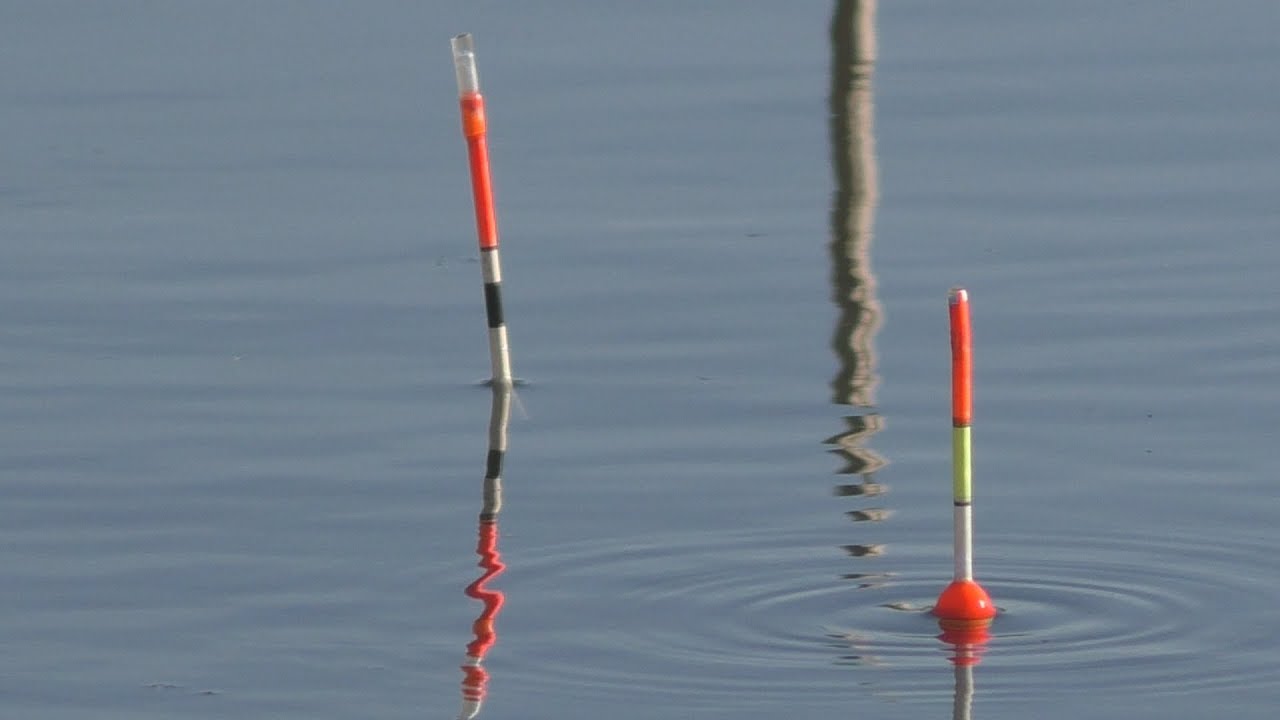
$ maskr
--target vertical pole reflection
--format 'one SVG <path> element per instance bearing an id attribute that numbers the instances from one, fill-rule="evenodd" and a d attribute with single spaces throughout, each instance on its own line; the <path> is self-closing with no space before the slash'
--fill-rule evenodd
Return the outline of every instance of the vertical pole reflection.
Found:
<path id="1" fill-rule="evenodd" d="M 954 667 L 955 682 L 953 700 L 953 720 L 971 720 L 971 710 L 973 691 L 973 665 L 957 663 Z"/>
<path id="2" fill-rule="evenodd" d="M 953 711 L 953 720 L 971 720 L 971 710 L 974 691 L 974 668 L 980 661 L 990 634 L 985 627 L 959 630 L 945 630 L 938 636 L 941 641 L 950 646 L 953 653 L 950 658 L 954 674 Z"/>
<path id="3" fill-rule="evenodd" d="M 502 383 L 493 383 L 482 506 L 478 521 L 478 537 L 476 551 L 483 574 L 464 589 L 464 594 L 483 603 L 482 611 L 473 624 L 473 640 L 466 646 L 466 655 L 462 665 L 463 679 L 461 684 L 462 704 L 459 720 L 469 720 L 479 714 L 486 692 L 489 675 L 482 665 L 485 655 L 497 640 L 496 620 L 506 598 L 502 592 L 487 587 L 487 583 L 500 575 L 505 569 L 498 550 L 499 531 L 498 518 L 502 504 L 501 476 L 507 444 L 507 429 L 510 417 L 511 387 Z"/>
<path id="4" fill-rule="evenodd" d="M 870 256 L 875 210 L 878 197 L 878 177 L 873 126 L 874 113 L 872 83 L 876 55 L 875 0 L 841 0 L 836 3 L 830 28 L 832 49 L 831 84 L 829 99 L 831 159 L 835 182 L 831 214 L 831 281 L 838 317 L 831 345 L 841 364 L 831 383 L 833 403 L 857 408 L 859 413 L 845 418 L 846 429 L 826 440 L 847 463 L 838 473 L 860 475 L 860 482 L 836 486 L 837 496 L 876 497 L 886 489 L 874 481 L 874 473 L 888 461 L 865 445 L 883 426 L 883 418 L 874 411 L 877 378 L 874 339 L 882 318 Z M 853 521 L 880 521 L 889 517 L 889 509 L 868 507 L 847 512 Z M 859 557 L 881 554 L 883 546 L 875 544 L 845 545 L 850 555 Z M 845 576 L 874 586 L 875 574 L 855 573 Z"/>
<path id="5" fill-rule="evenodd" d="M 832 237 L 830 246 L 833 294 L 840 313 L 831 344 L 842 364 L 832 383 L 832 403 L 868 408 L 875 406 L 876 372 L 873 339 L 881 323 L 881 308 L 875 294 L 876 286 L 870 256 L 875 212 L 879 191 L 874 132 L 873 75 L 876 57 L 875 0 L 839 0 L 831 24 L 832 53 L 831 88 L 829 97 L 831 158 L 836 187 L 833 198 L 831 219 Z"/>

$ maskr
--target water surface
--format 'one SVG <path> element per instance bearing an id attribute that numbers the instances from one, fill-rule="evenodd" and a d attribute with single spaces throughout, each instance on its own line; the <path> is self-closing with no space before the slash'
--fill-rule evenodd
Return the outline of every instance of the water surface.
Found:
<path id="1" fill-rule="evenodd" d="M 980 10 L 920 2 L 884 4 L 874 22 L 877 50 L 851 40 L 852 4 L 757 9 L 734 3 L 491 7 L 280 4 L 14 4 L 1 11 L 0 123 L 9 139 L 0 189 L 0 387 L 2 507 L 0 707 L 22 717 L 454 717 L 777 717 L 1203 717 L 1228 706 L 1237 717 L 1269 717 L 1279 698 L 1275 498 L 1267 466 L 1276 411 L 1278 189 L 1275 7 L 1265 1 L 1212 5 L 988 3 Z M 475 32 L 490 124 L 518 390 L 498 511 L 484 495 L 491 408 L 479 274 L 447 39 Z M 973 293 L 976 371 L 977 572 L 1004 611 L 982 647 L 955 648 L 924 612 L 950 573 L 945 291 L 961 283 Z"/>

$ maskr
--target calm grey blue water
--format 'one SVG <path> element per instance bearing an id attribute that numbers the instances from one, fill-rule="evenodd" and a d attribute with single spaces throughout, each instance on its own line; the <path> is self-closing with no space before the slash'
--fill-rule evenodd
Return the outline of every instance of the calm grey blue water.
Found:
<path id="1" fill-rule="evenodd" d="M 874 21 L 878 53 L 851 39 L 855 2 L 760 8 L 739 3 L 523 4 L 26 2 L 0 6 L 0 126 L 5 136 L 0 192 L 0 570 L 0 710 L 24 718 L 278 717 L 695 718 L 835 717 L 1128 718 L 1270 717 L 1280 697 L 1280 562 L 1271 461 L 1278 410 L 1280 157 L 1275 3 L 1019 3 L 967 7 L 937 2 L 884 3 Z M 448 39 L 463 30 L 476 34 L 503 240 L 507 313 L 520 388 L 511 417 L 500 514 L 479 525 L 491 408 L 479 270 Z M 963 283 L 974 298 L 977 573 L 1003 610 L 984 645 L 955 648 L 924 612 L 951 573 L 946 289 Z"/>

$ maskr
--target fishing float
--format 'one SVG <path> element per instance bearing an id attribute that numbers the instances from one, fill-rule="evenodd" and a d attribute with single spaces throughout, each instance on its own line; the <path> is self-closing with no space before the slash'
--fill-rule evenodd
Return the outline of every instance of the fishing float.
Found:
<path id="1" fill-rule="evenodd" d="M 451 42 L 458 90 L 463 132 L 467 145 L 477 232 L 481 258 L 493 385 L 510 386 L 513 382 L 508 342 L 501 301 L 501 269 L 499 253 L 499 240 L 493 196 L 486 137 L 487 127 L 484 99 L 481 95 L 472 34 L 464 33 L 454 37 Z"/>
<path id="2" fill-rule="evenodd" d="M 950 324 L 952 387 L 952 459 L 953 463 L 954 574 L 952 582 L 942 591 L 932 611 L 944 631 L 979 631 L 988 626 L 998 611 L 986 591 L 973 577 L 972 548 L 972 481 L 971 458 L 972 384 L 972 345 L 968 293 L 962 288 L 953 288 L 948 295 Z"/>

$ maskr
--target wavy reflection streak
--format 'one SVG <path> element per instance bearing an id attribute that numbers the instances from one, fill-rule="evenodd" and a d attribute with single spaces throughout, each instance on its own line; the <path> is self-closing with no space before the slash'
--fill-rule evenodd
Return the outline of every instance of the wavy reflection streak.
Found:
<path id="1" fill-rule="evenodd" d="M 877 377 L 874 338 L 880 326 L 882 317 L 870 255 L 875 212 L 879 192 L 873 123 L 872 79 L 876 55 L 875 0 L 845 0 L 836 4 L 830 27 L 832 53 L 829 102 L 831 163 L 835 182 L 830 219 L 831 293 L 839 314 L 831 343 L 840 365 L 831 383 L 831 403 L 859 408 L 861 413 L 844 417 L 845 429 L 823 441 L 845 462 L 838 474 L 859 476 L 859 482 L 838 484 L 833 491 L 837 497 L 872 498 L 886 494 L 887 486 L 875 481 L 875 473 L 888 464 L 888 460 L 866 444 L 885 427 L 883 418 L 874 411 Z M 893 510 L 883 507 L 864 507 L 846 511 L 846 517 L 857 523 L 877 523 L 889 519 Z M 878 543 L 843 544 L 850 557 L 864 558 L 882 555 L 886 547 Z M 859 582 L 859 588 L 877 587 L 888 574 L 859 572 L 844 575 Z"/>
<path id="2" fill-rule="evenodd" d="M 487 587 L 488 583 L 503 573 L 507 567 L 502 563 L 498 547 L 499 535 L 498 516 L 502 507 L 502 472 L 507 444 L 507 429 L 510 416 L 511 388 L 495 382 L 492 386 L 492 401 L 488 435 L 488 446 L 476 551 L 483 574 L 464 589 L 465 596 L 482 602 L 482 611 L 472 625 L 473 640 L 467 645 L 465 658 L 461 666 L 463 680 L 461 685 L 462 703 L 459 720 L 469 720 L 479 715 L 487 690 L 489 676 L 483 665 L 483 659 L 497 641 L 496 619 L 506 599 L 503 592 Z"/>

